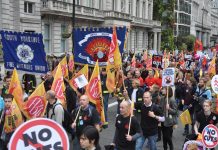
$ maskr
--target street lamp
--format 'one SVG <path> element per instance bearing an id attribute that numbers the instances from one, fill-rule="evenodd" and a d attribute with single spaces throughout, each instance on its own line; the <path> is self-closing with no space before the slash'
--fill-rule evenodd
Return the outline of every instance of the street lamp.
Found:
<path id="1" fill-rule="evenodd" d="M 75 21 L 75 0 L 73 0 L 73 4 L 72 13 L 72 53 L 74 53 L 74 45 L 75 47 L 74 39 L 74 35 Z"/>

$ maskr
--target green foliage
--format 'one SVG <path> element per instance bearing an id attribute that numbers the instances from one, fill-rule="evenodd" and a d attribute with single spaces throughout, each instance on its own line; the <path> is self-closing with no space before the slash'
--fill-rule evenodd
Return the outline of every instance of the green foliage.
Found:
<path id="1" fill-rule="evenodd" d="M 187 36 L 178 36 L 177 39 L 176 45 L 177 45 L 179 50 L 185 50 L 192 51 L 194 49 L 194 45 L 195 39 L 196 39 L 194 35 L 189 35 Z M 183 46 L 186 45 L 186 47 Z"/>
<path id="2" fill-rule="evenodd" d="M 156 20 L 163 22 L 162 21 L 162 13 L 164 12 L 163 1 L 164 0 L 154 0 L 153 3 L 154 7 L 153 8 L 153 13 L 154 11 L 153 15 L 153 19 Z"/>
<path id="3" fill-rule="evenodd" d="M 174 43 L 174 39 L 173 30 L 170 28 L 169 28 L 165 30 L 162 30 L 162 36 L 161 49 L 165 49 L 170 50 L 175 49 Z"/>

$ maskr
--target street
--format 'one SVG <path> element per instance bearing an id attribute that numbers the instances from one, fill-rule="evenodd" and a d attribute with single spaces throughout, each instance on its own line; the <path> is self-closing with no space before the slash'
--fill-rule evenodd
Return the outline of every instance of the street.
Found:
<path id="1" fill-rule="evenodd" d="M 110 98 L 109 101 L 108 116 L 109 120 L 109 124 L 108 128 L 103 130 L 100 135 L 100 145 L 102 149 L 104 149 L 104 145 L 109 145 L 112 141 L 114 136 L 115 130 L 115 123 L 116 113 L 117 105 L 115 105 L 114 106 L 114 102 L 117 102 L 112 98 Z M 173 132 L 173 136 L 174 150 L 182 150 L 182 148 L 185 138 L 186 137 L 182 135 L 184 131 L 183 127 L 179 119 L 178 121 L 178 126 Z M 157 149 L 159 150 L 163 150 L 163 147 L 162 140 L 157 143 Z M 146 144 L 146 142 L 145 141 L 144 148 Z M 146 147 L 145 150 L 147 150 Z M 218 148 L 215 149 L 218 150 Z M 109 105 L 112 104 L 113 104 L 113 105 Z"/>

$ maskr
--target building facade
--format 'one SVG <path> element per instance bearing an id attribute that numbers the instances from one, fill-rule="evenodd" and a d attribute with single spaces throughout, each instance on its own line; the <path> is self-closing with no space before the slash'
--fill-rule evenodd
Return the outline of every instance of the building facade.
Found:
<path id="1" fill-rule="evenodd" d="M 153 20 L 153 0 L 75 0 L 75 27 L 110 27 L 115 25 L 118 26 L 127 26 L 129 30 L 127 45 L 126 49 L 140 52 L 145 49 L 151 49 L 160 50 L 161 40 L 161 22 Z M 72 50 L 72 37 L 66 38 L 62 35 L 70 35 L 72 31 L 72 21 L 73 0 L 0 0 L 0 29 L 24 32 L 38 32 L 43 34 L 45 50 L 47 54 L 61 55 L 64 53 Z"/>
<path id="2" fill-rule="evenodd" d="M 191 0 L 176 0 L 175 3 L 175 9 L 174 13 L 175 17 L 174 36 L 176 37 L 180 35 L 185 36 L 190 34 L 191 22 L 191 4 L 192 6 Z"/>
<path id="3" fill-rule="evenodd" d="M 194 35 L 200 40 L 202 41 L 203 45 L 203 46 L 208 48 L 214 46 L 218 41 L 218 24 L 217 26 L 218 19 L 217 4 L 217 0 L 192 0 L 192 11 L 191 24 L 191 28 L 190 33 Z"/>

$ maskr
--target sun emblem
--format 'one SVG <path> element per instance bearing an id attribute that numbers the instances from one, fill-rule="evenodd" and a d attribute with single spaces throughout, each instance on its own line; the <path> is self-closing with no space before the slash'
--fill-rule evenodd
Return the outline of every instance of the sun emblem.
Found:
<path id="1" fill-rule="evenodd" d="M 92 40 L 91 41 L 88 45 L 87 45 L 85 49 L 88 54 L 92 57 L 94 61 L 105 62 L 107 61 L 111 41 L 109 39 L 103 38 L 96 38 Z"/>

